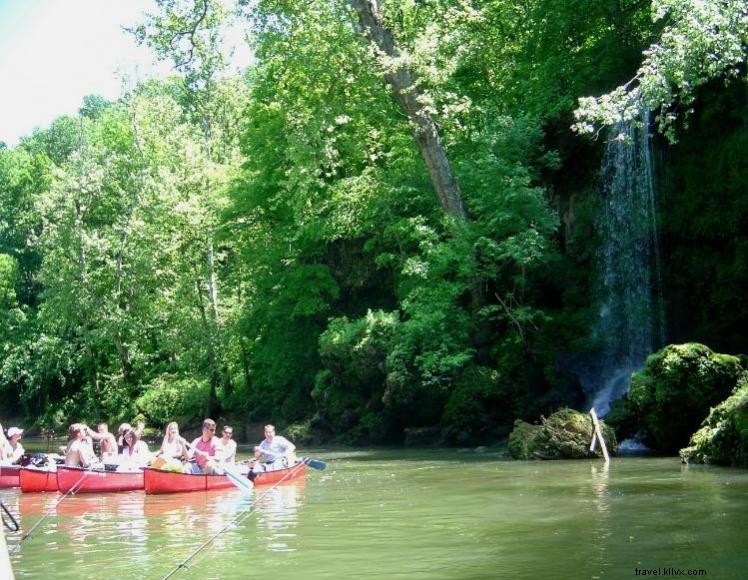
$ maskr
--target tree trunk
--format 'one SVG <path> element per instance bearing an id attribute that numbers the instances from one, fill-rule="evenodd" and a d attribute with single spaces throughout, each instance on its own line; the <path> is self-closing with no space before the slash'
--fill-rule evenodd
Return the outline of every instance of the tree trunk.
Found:
<path id="1" fill-rule="evenodd" d="M 413 75 L 406 65 L 398 65 L 391 71 L 385 68 L 384 75 L 386 81 L 391 87 L 396 100 L 414 127 L 414 135 L 419 151 L 427 166 L 431 180 L 443 209 L 448 213 L 462 220 L 467 220 L 468 216 L 456 178 L 453 172 L 436 124 L 429 114 L 422 102 L 422 94 L 415 84 Z M 400 58 L 400 53 L 395 44 L 392 33 L 383 23 L 377 0 L 351 0 L 351 4 L 357 13 L 361 24 L 380 56 L 384 56 L 394 60 Z"/>

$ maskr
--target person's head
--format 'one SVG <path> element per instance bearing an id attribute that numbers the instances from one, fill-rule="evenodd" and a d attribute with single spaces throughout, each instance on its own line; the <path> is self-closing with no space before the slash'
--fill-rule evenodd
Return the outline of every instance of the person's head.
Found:
<path id="1" fill-rule="evenodd" d="M 16 427 L 12 427 L 8 429 L 8 438 L 12 445 L 16 445 L 21 438 L 24 430 Z"/>
<path id="2" fill-rule="evenodd" d="M 68 439 L 71 441 L 75 439 L 83 439 L 86 435 L 86 426 L 80 423 L 75 423 L 70 425 L 69 430 Z"/>
<path id="3" fill-rule="evenodd" d="M 113 435 L 106 432 L 107 436 L 100 439 L 99 443 L 100 451 L 103 453 L 116 453 L 117 449 L 117 445 Z"/>
<path id="4" fill-rule="evenodd" d="M 226 441 L 227 441 L 233 437 L 233 429 L 232 427 L 228 425 L 224 425 L 222 432 L 222 439 Z"/>
<path id="5" fill-rule="evenodd" d="M 137 442 L 139 438 L 136 431 L 131 429 L 124 433 L 123 438 L 123 444 L 129 447 L 134 447 Z"/>
<path id="6" fill-rule="evenodd" d="M 207 418 L 203 421 L 202 428 L 202 436 L 205 441 L 209 441 L 215 434 L 216 428 L 216 422 L 209 418 Z"/>
<path id="7" fill-rule="evenodd" d="M 272 442 L 272 440 L 275 435 L 275 428 L 273 425 L 269 424 L 264 426 L 264 432 L 265 438 L 268 442 Z"/>
<path id="8" fill-rule="evenodd" d="M 119 436 L 124 436 L 124 434 L 128 431 L 132 430 L 131 424 L 127 423 L 123 423 L 118 427 L 118 432 Z"/>
<path id="9" fill-rule="evenodd" d="M 177 422 L 171 421 L 173 422 L 168 423 L 165 429 L 165 435 L 171 440 L 179 437 L 179 428 Z"/>
<path id="10" fill-rule="evenodd" d="M 109 433 L 108 432 L 108 424 L 106 423 L 98 423 L 97 426 L 97 432 L 101 434 Z"/>

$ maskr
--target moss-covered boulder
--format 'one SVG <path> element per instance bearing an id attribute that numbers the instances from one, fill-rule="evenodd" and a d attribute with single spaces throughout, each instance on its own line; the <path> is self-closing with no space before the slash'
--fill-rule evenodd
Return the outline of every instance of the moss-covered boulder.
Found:
<path id="1" fill-rule="evenodd" d="M 693 343 L 678 345 L 669 345 L 647 358 L 645 366 L 632 376 L 632 383 L 627 398 L 627 403 L 637 419 L 637 428 L 645 434 L 645 443 L 651 447 L 664 451 L 673 452 L 687 444 L 690 436 L 699 426 L 711 408 L 728 397 L 744 370 L 738 357 L 716 353 L 704 345 Z"/>
<path id="2" fill-rule="evenodd" d="M 540 426 L 531 424 L 518 419 L 514 422 L 514 427 L 508 438 L 508 448 L 511 456 L 516 459 L 532 459 L 536 458 L 535 453 L 537 447 L 535 441 L 540 430 Z"/>
<path id="3" fill-rule="evenodd" d="M 589 450 L 593 429 L 591 417 L 587 414 L 565 408 L 557 411 L 547 418 L 541 416 L 541 425 L 532 425 L 518 419 L 508 441 L 509 453 L 516 459 L 574 459 L 589 458 L 601 456 L 601 450 L 599 444 L 593 453 Z M 617 453 L 617 443 L 613 430 L 601 421 L 603 433 L 609 453 L 613 455 Z"/>
<path id="4" fill-rule="evenodd" d="M 711 410 L 702 428 L 697 431 L 691 438 L 689 446 L 680 450 L 680 456 L 685 463 L 710 463 L 748 467 L 748 373 L 744 373 L 739 380 L 738 384 L 732 394 L 724 401 Z"/>

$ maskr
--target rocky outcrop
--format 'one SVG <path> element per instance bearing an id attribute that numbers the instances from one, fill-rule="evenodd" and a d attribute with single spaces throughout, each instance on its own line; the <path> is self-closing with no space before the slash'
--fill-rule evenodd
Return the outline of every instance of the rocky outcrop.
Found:
<path id="1" fill-rule="evenodd" d="M 734 392 L 724 401 L 711 410 L 702 427 L 691 438 L 689 446 L 680 450 L 680 455 L 684 463 L 710 463 L 748 467 L 748 373 L 744 373 L 739 380 Z"/>
<path id="2" fill-rule="evenodd" d="M 626 422 L 628 431 L 645 433 L 645 442 L 649 447 L 663 451 L 674 452 L 687 443 L 691 434 L 697 429 L 711 408 L 729 396 L 744 370 L 740 357 L 716 353 L 702 344 L 690 343 L 679 345 L 669 345 L 647 358 L 645 366 L 632 377 L 632 382 L 627 398 L 615 406 L 610 418 L 611 423 L 620 425 Z M 631 436 L 628 432 L 618 431 L 622 436 Z"/>
<path id="3" fill-rule="evenodd" d="M 567 408 L 557 411 L 547 418 L 541 417 L 540 425 L 533 425 L 520 420 L 515 421 L 514 428 L 509 437 L 508 444 L 510 453 L 514 459 L 574 459 L 589 458 L 601 456 L 600 445 L 593 453 L 589 450 L 593 429 L 592 419 L 589 415 Z M 603 433 L 609 452 L 614 455 L 617 451 L 617 443 L 613 430 L 601 421 Z"/>

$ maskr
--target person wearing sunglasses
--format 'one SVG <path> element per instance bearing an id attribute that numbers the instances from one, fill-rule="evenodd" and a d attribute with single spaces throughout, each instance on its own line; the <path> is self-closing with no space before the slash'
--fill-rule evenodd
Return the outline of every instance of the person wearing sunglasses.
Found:
<path id="1" fill-rule="evenodd" d="M 190 446 L 190 456 L 195 459 L 195 464 L 187 463 L 184 470 L 189 473 L 200 474 L 213 474 L 217 473 L 217 455 L 220 455 L 221 444 L 219 438 L 215 436 L 216 424 L 212 419 L 207 418 L 203 421 L 202 428 L 202 435 L 194 440 Z"/>
<path id="2" fill-rule="evenodd" d="M 236 457 L 237 444 L 233 439 L 233 429 L 231 426 L 225 425 L 222 431 L 222 435 L 220 440 L 221 456 L 222 461 L 228 463 L 235 463 Z"/>

